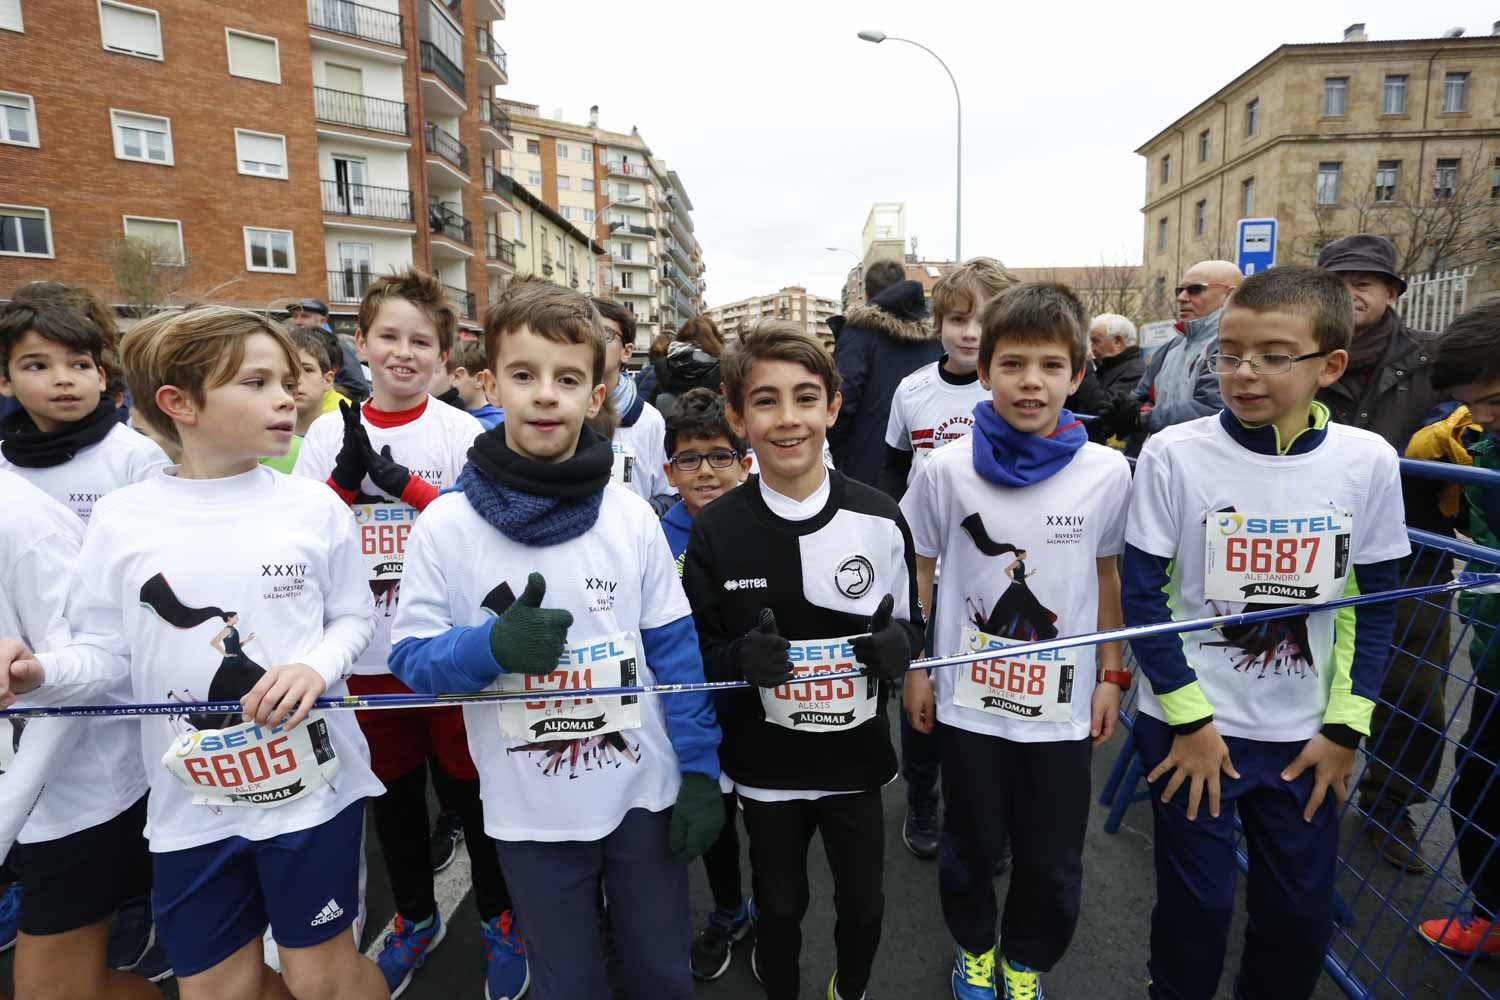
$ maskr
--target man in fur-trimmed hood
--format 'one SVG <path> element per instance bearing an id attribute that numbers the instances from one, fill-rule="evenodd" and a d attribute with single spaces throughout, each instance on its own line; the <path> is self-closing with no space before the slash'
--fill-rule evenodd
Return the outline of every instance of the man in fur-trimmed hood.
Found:
<path id="1" fill-rule="evenodd" d="M 868 305 L 851 307 L 845 316 L 837 316 L 827 321 L 835 336 L 834 360 L 841 378 L 842 408 L 827 437 L 836 465 L 845 475 L 871 485 L 877 485 L 884 455 L 884 441 L 893 395 L 900 381 L 915 370 L 940 358 L 942 347 L 928 320 L 929 312 L 920 282 L 900 279 L 871 297 Z"/>

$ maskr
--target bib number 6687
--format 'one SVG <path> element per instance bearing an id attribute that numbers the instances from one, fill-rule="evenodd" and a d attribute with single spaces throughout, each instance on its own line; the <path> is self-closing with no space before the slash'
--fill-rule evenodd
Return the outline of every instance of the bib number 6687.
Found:
<path id="1" fill-rule="evenodd" d="M 191 756 L 184 761 L 185 768 L 195 784 L 219 788 L 233 788 L 245 784 L 261 782 L 273 775 L 283 775 L 296 769 L 296 757 L 286 746 L 288 738 L 282 737 L 272 741 L 264 747 L 256 746 L 234 753 L 217 754 L 207 758 Z"/>
<path id="2" fill-rule="evenodd" d="M 1275 538 L 1234 536 L 1226 541 L 1224 570 L 1235 573 L 1252 572 L 1250 573 L 1311 574 L 1322 539 L 1316 536 L 1296 538 L 1292 537 Z M 1307 556 L 1305 564 L 1299 571 L 1299 558 L 1304 552 Z"/>

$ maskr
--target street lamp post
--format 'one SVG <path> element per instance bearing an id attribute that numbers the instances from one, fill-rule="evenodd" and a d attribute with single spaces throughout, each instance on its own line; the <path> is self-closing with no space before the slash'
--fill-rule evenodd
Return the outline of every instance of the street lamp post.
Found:
<path id="1" fill-rule="evenodd" d="M 914 45 L 926 52 L 939 62 L 949 77 L 954 89 L 957 108 L 956 190 L 955 246 L 954 263 L 961 263 L 963 259 L 961 251 L 962 181 L 962 117 L 961 98 L 956 81 L 951 71 L 944 61 L 928 47 L 910 39 L 886 35 L 882 32 L 873 30 L 864 30 L 857 33 L 860 39 L 877 44 L 887 40 L 898 41 Z"/>

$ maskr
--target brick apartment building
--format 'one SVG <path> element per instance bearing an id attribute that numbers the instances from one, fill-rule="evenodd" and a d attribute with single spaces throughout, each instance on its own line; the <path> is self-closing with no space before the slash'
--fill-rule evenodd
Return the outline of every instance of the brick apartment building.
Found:
<path id="1" fill-rule="evenodd" d="M 0 0 L 0 295 L 31 278 L 82 282 L 123 303 L 115 262 L 122 236 L 150 240 L 173 302 L 202 298 L 265 309 L 305 295 L 325 299 L 337 313 L 351 314 L 370 278 L 413 262 L 438 274 L 470 325 L 515 267 L 504 216 L 514 211 L 497 156 L 509 143 L 507 120 L 493 93 L 508 81 L 506 55 L 493 37 L 494 24 L 505 18 L 505 0 L 286 0 L 245 6 L 198 0 Z"/>

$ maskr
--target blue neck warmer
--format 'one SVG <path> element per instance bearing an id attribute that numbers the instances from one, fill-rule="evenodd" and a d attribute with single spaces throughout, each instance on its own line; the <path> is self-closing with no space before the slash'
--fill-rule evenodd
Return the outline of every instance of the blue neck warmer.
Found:
<path id="1" fill-rule="evenodd" d="M 1081 422 L 1067 409 L 1060 410 L 1057 429 L 1049 438 L 1017 431 L 996 413 L 989 399 L 978 402 L 973 411 L 975 421 L 972 435 L 972 444 L 975 470 L 985 480 L 997 485 L 1012 487 L 1030 486 L 1049 478 L 1067 465 L 1089 438 Z"/>
<path id="2" fill-rule="evenodd" d="M 611 396 L 616 412 L 620 415 L 622 424 L 626 426 L 631 426 L 639 416 L 639 412 L 631 415 L 631 409 L 637 405 L 637 387 L 635 381 L 628 372 L 622 369 L 619 374 L 617 384 Z"/>

